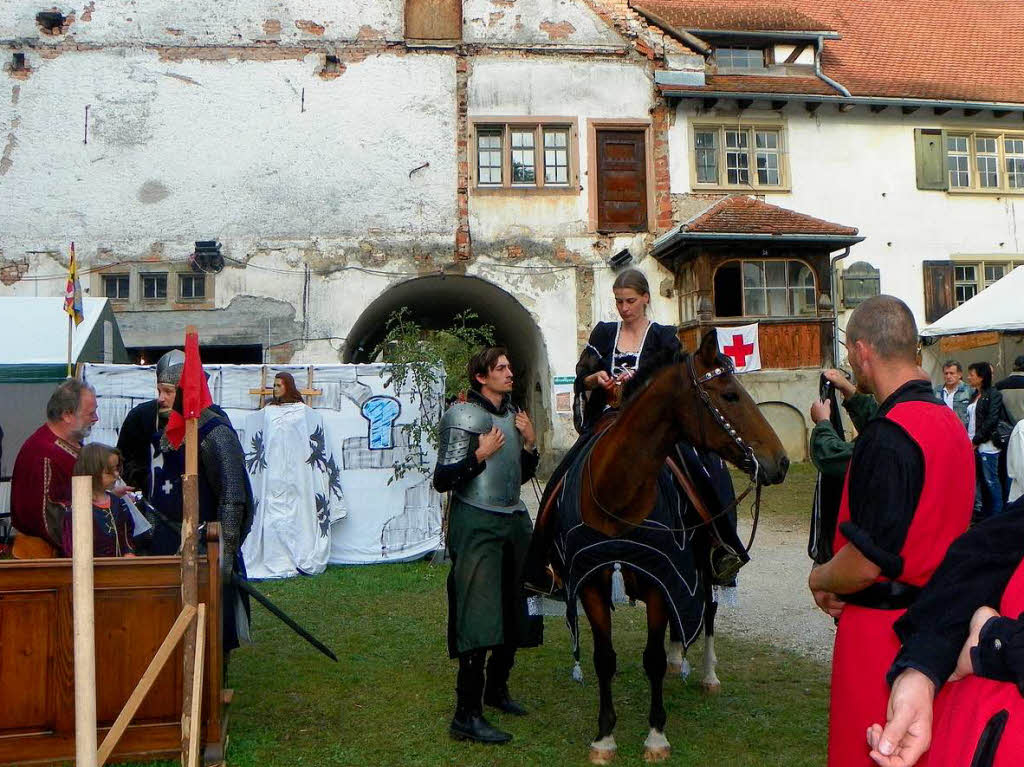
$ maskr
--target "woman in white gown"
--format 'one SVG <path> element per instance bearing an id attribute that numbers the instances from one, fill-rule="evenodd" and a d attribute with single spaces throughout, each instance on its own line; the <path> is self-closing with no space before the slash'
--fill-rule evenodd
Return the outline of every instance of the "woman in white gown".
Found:
<path id="1" fill-rule="evenodd" d="M 280 372 L 274 378 L 274 398 L 267 406 L 247 418 L 245 433 L 250 436 L 246 448 L 246 462 L 257 503 L 252 529 L 242 548 L 249 578 L 272 578 L 321 573 L 327 564 L 331 546 L 330 525 L 345 514 L 340 478 L 342 468 L 329 451 L 323 420 L 315 410 L 305 405 L 290 373 Z"/>

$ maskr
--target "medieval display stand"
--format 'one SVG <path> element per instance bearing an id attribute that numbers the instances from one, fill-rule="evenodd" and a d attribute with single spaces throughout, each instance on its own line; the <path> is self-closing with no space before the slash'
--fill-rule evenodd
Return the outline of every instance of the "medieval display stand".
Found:
<path id="1" fill-rule="evenodd" d="M 92 477 L 73 477 L 73 513 L 74 622 L 76 719 L 76 764 L 82 767 L 96 767 L 105 763 L 180 640 L 185 637 L 183 657 L 183 698 L 181 720 L 181 762 L 184 767 L 197 767 L 201 734 L 200 708 L 202 697 L 203 663 L 205 644 L 206 604 L 198 604 L 197 538 L 198 516 L 198 413 L 187 413 L 185 438 L 186 472 L 183 478 L 183 513 L 181 559 L 181 584 L 182 610 L 151 662 L 97 751 L 96 744 L 95 635 L 93 588 Z M 188 336 L 196 334 L 196 329 L 190 325 L 186 330 L 186 349 Z"/>

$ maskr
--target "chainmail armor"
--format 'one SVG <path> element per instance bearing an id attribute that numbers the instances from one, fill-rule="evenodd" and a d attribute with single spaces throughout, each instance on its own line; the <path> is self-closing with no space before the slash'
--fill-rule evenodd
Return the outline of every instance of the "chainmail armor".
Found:
<path id="1" fill-rule="evenodd" d="M 206 480 L 217 499 L 216 517 L 221 525 L 222 559 L 225 563 L 233 562 L 234 558 L 251 527 L 253 514 L 244 461 L 244 454 L 236 434 L 228 424 L 222 423 L 212 429 L 200 443 L 199 448 L 200 465 Z M 200 415 L 199 422 L 201 426 L 218 415 L 207 409 Z"/>

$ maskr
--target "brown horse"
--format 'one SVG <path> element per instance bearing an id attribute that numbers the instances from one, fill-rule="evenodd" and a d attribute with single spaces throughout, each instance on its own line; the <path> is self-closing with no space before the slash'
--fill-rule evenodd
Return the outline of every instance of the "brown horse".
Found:
<path id="1" fill-rule="evenodd" d="M 763 484 L 780 483 L 790 464 L 780 441 L 747 392 L 736 379 L 727 360 L 719 355 L 715 331 L 706 334 L 697 353 L 684 355 L 654 372 L 628 399 L 620 414 L 593 444 L 581 470 L 579 501 L 583 525 L 614 539 L 641 527 L 657 501 L 657 478 L 675 444 L 684 440 L 699 449 L 715 452 Z M 616 670 L 616 655 L 611 642 L 611 566 L 586 578 L 578 593 L 593 632 L 594 666 L 599 683 L 600 703 L 597 738 L 591 743 L 590 760 L 598 764 L 609 763 L 617 752 L 613 733 L 616 717 L 611 694 L 611 682 Z M 666 715 L 663 703 L 663 683 L 666 670 L 665 635 L 669 620 L 669 604 L 659 585 L 632 569 L 622 568 L 627 595 L 646 604 L 648 639 L 642 658 L 651 689 L 648 738 L 645 742 L 645 761 L 659 761 L 668 757 L 671 748 L 664 734 Z M 554 504 L 545 504 L 535 532 L 534 549 L 547 551 Z M 666 548 L 671 545 L 672 535 L 664 535 Z"/>

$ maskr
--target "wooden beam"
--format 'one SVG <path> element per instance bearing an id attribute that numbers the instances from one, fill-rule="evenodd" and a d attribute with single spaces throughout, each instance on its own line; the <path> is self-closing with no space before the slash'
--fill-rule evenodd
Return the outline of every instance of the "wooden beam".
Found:
<path id="1" fill-rule="evenodd" d="M 73 590 L 74 676 L 76 766 L 95 767 L 97 763 L 96 695 L 95 672 L 96 667 L 94 597 L 92 478 L 88 476 L 74 476 L 72 484 L 72 510 L 73 540 L 72 544 Z"/>
<path id="2" fill-rule="evenodd" d="M 185 473 L 182 479 L 183 503 L 181 537 L 181 592 L 183 605 L 196 609 L 198 604 L 198 574 L 197 565 L 198 549 L 197 532 L 199 515 L 198 500 L 198 418 L 187 416 L 185 440 Z M 192 739 L 199 736 L 200 728 L 192 726 L 191 717 L 194 667 L 197 630 L 195 624 L 190 624 L 185 633 L 183 656 L 183 690 L 181 724 L 181 761 L 186 767 Z M 198 333 L 194 325 L 186 327 L 186 355 L 189 336 Z"/>
<path id="3" fill-rule="evenodd" d="M 978 114 L 983 110 L 975 108 L 969 109 L 964 109 L 964 117 L 971 117 Z"/>
<path id="4" fill-rule="evenodd" d="M 908 115 L 912 114 L 917 111 L 921 107 L 917 106 L 912 106 L 906 105 L 902 107 L 902 112 L 904 115 Z"/>
<path id="5" fill-rule="evenodd" d="M 885 104 L 874 104 L 870 106 L 870 111 L 873 113 L 880 113 L 886 109 L 889 106 Z"/>
<path id="6" fill-rule="evenodd" d="M 201 767 L 199 760 L 199 750 L 202 730 L 201 711 L 204 664 L 206 609 L 206 603 L 200 603 L 198 607 L 195 625 L 197 631 L 192 692 L 190 749 L 186 767 Z"/>
<path id="7" fill-rule="evenodd" d="M 753 101 L 752 99 L 746 99 L 740 98 L 736 100 L 738 106 L 741 111 L 747 109 L 752 105 Z"/>
<path id="8" fill-rule="evenodd" d="M 718 101 L 718 98 L 703 98 L 703 109 L 708 110 L 714 108 Z"/>
<path id="9" fill-rule="evenodd" d="M 809 113 L 814 114 L 820 107 L 822 102 L 813 102 L 809 101 L 805 103 L 805 108 Z"/>
<path id="10" fill-rule="evenodd" d="M 773 100 L 771 103 L 771 108 L 776 111 L 781 110 L 785 107 L 788 102 L 781 100 Z"/>
<path id="11" fill-rule="evenodd" d="M 843 113 L 848 113 L 854 108 L 854 104 L 845 103 L 841 103 L 837 105 L 838 112 Z"/>
<path id="12" fill-rule="evenodd" d="M 933 111 L 935 115 L 940 116 L 945 114 L 951 111 L 951 107 L 934 107 Z"/>
<path id="13" fill-rule="evenodd" d="M 992 113 L 993 117 L 997 119 L 1004 117 L 1012 112 L 1009 110 L 993 110 Z"/>
<path id="14" fill-rule="evenodd" d="M 107 760 L 134 716 L 145 697 L 163 669 L 196 614 L 196 608 L 185 605 L 149 664 L 122 710 L 108 732 L 101 745 L 97 757 L 97 764 L 101 767 Z"/>

